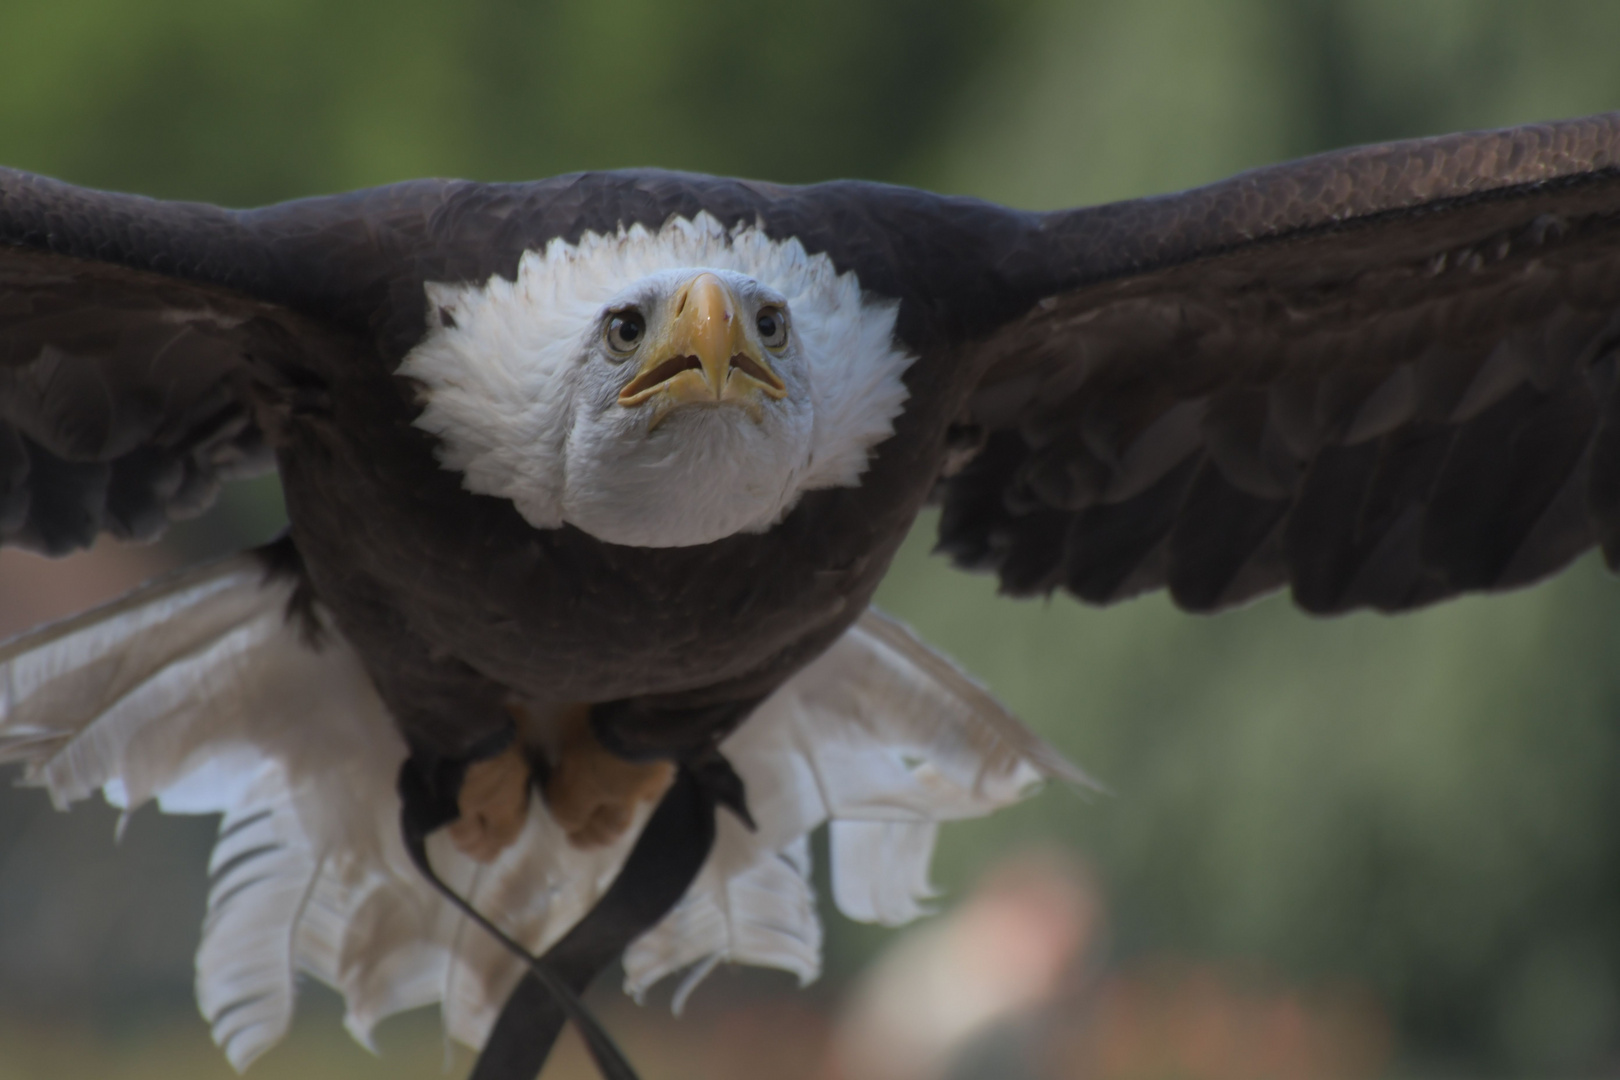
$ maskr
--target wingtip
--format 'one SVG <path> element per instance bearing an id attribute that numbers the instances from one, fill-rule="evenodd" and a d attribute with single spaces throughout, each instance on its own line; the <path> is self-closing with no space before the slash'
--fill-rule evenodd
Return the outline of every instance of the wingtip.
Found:
<path id="1" fill-rule="evenodd" d="M 1032 746 L 1028 752 L 1030 761 L 1049 779 L 1060 781 L 1084 797 L 1090 795 L 1111 796 L 1115 793 L 1107 786 L 1068 758 L 1048 742 L 1035 736 L 1036 746 Z"/>

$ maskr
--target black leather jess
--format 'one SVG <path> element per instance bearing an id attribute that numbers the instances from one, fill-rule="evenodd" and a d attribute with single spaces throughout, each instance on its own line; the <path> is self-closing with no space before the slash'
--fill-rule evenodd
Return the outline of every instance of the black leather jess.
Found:
<path id="1" fill-rule="evenodd" d="M 431 767 L 412 757 L 400 772 L 401 824 L 405 846 L 416 867 L 442 895 L 527 964 L 529 970 L 508 997 L 471 1074 L 470 1080 L 536 1080 L 566 1020 L 574 1022 L 604 1080 L 638 1080 L 634 1069 L 579 997 L 591 981 L 639 936 L 654 926 L 682 897 L 700 871 L 715 841 L 717 806 L 725 805 L 751 826 L 741 795 L 741 781 L 722 758 L 711 756 L 700 763 L 683 763 L 613 882 L 589 912 L 542 956 L 536 958 L 446 885 L 434 872 L 424 844 L 430 833 L 455 819 L 463 763 L 440 762 Z"/>

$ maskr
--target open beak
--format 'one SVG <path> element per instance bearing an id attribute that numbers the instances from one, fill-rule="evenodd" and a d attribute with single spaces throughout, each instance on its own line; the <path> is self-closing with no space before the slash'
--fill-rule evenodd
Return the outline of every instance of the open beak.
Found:
<path id="1" fill-rule="evenodd" d="M 646 343 L 638 372 L 618 394 L 619 403 L 630 408 L 656 399 L 653 427 L 672 409 L 686 403 L 731 403 L 747 408 L 757 421 L 764 398 L 780 399 L 786 396 L 786 387 L 771 366 L 759 344 L 749 335 L 732 292 L 718 276 L 704 271 L 679 289 L 670 308 L 675 313 L 663 335 Z"/>

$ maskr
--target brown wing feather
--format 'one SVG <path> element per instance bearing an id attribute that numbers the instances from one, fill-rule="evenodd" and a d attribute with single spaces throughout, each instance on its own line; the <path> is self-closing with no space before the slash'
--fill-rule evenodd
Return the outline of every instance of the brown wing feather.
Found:
<path id="1" fill-rule="evenodd" d="M 1045 253 L 1028 250 L 1015 270 L 1029 280 L 1044 257 L 1053 287 L 1030 311 L 977 346 L 987 375 L 970 407 L 969 422 L 985 431 L 986 449 L 942 485 L 941 547 L 965 565 L 998 571 L 1008 592 L 1029 593 L 1060 587 L 1101 604 L 1165 586 L 1184 608 L 1215 611 L 1287 584 L 1309 611 L 1401 610 L 1465 591 L 1513 587 L 1546 577 L 1597 541 L 1620 558 L 1620 410 L 1615 393 L 1616 344 L 1620 344 L 1620 179 L 1609 169 L 1620 148 L 1616 117 L 1369 148 L 1281 166 L 1188 194 L 1048 217 Z"/>
<path id="2" fill-rule="evenodd" d="M 0 541 L 55 555 L 91 544 L 102 531 L 124 538 L 153 539 L 171 522 L 199 513 L 212 503 L 221 482 L 274 467 L 262 420 L 267 388 L 276 381 L 270 361 L 293 341 L 330 333 L 292 313 L 255 298 L 273 279 L 266 247 L 230 211 L 95 192 L 21 173 L 0 169 Z"/>

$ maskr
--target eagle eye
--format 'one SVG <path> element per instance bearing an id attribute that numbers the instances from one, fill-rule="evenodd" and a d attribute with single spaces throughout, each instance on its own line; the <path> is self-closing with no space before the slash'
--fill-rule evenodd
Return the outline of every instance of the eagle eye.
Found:
<path id="1" fill-rule="evenodd" d="M 646 328 L 644 318 L 639 311 L 632 308 L 615 312 L 608 320 L 605 332 L 605 338 L 609 348 L 616 353 L 627 355 L 635 350 L 644 336 Z"/>
<path id="2" fill-rule="evenodd" d="M 761 307 L 756 318 L 756 326 L 762 342 L 767 348 L 780 349 L 786 344 L 788 327 L 786 313 L 781 308 L 773 306 Z"/>

